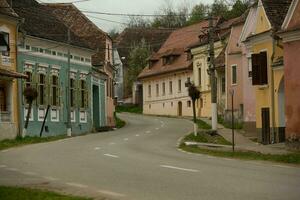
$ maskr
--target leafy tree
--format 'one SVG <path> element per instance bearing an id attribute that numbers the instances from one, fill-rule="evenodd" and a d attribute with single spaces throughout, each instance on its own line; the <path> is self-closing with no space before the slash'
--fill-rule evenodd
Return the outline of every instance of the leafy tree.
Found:
<path id="1" fill-rule="evenodd" d="M 214 0 L 214 2 L 211 6 L 211 12 L 213 16 L 220 16 L 225 17 L 226 15 L 229 11 L 229 7 L 226 3 L 225 0 Z"/>
<path id="2" fill-rule="evenodd" d="M 108 34 L 112 39 L 116 39 L 119 35 L 119 31 L 116 29 L 115 28 L 111 29 L 108 33 Z"/>
<path id="3" fill-rule="evenodd" d="M 129 28 L 146 28 L 151 26 L 151 21 L 142 17 L 143 16 L 132 16 L 129 18 L 128 27 Z"/>
<path id="4" fill-rule="evenodd" d="M 209 5 L 208 5 L 201 3 L 196 5 L 195 5 L 192 10 L 190 18 L 188 20 L 187 24 L 189 25 L 199 22 L 199 21 L 204 20 L 207 15 L 209 9 Z"/>
<path id="5" fill-rule="evenodd" d="M 161 12 L 157 12 L 157 16 L 153 18 L 152 27 L 156 27 L 156 28 L 160 27 L 169 28 L 176 28 L 185 26 L 188 18 L 188 14 L 189 10 L 187 6 L 180 6 L 179 8 L 175 9 L 171 1 L 165 1 L 165 4 L 160 11 Z"/>
<path id="6" fill-rule="evenodd" d="M 234 2 L 232 7 L 230 11 L 228 11 L 225 17 L 227 19 L 229 19 L 241 16 L 242 14 L 246 12 L 250 4 L 250 1 L 248 0 L 235 0 L 235 2 Z"/>
<path id="7" fill-rule="evenodd" d="M 148 46 L 143 38 L 140 42 L 140 43 L 134 45 L 131 50 L 129 55 L 128 64 L 128 80 L 127 78 L 128 84 L 126 84 L 128 88 L 126 88 L 127 91 L 131 91 L 132 89 L 133 83 L 136 81 L 139 74 L 148 63 L 147 59 L 149 58 L 151 52 L 150 49 L 149 44 Z"/>

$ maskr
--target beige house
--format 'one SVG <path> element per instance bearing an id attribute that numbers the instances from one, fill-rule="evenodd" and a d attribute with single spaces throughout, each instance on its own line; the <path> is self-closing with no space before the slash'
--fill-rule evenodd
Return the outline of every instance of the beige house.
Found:
<path id="1" fill-rule="evenodd" d="M 201 93 L 201 97 L 197 102 L 196 111 L 198 117 L 212 117 L 211 91 L 211 82 L 209 72 L 210 65 L 209 60 L 209 43 L 207 35 L 202 35 L 204 36 L 199 36 L 198 42 L 192 44 L 189 48 L 193 58 L 193 75 L 194 83 Z M 224 21 L 220 19 L 215 21 L 216 27 L 214 38 L 215 71 L 216 78 L 217 84 L 217 105 L 218 115 L 224 115 L 226 106 L 226 87 L 225 64 L 225 60 L 226 56 L 225 54 L 228 41 L 232 24 L 237 23 L 241 18 L 235 18 L 227 21 Z"/>
<path id="2" fill-rule="evenodd" d="M 139 76 L 139 80 L 142 82 L 143 88 L 143 110 L 144 114 L 179 116 L 192 116 L 192 103 L 185 85 L 188 80 L 193 81 L 193 67 L 191 55 L 187 50 L 188 46 L 195 43 L 199 40 L 198 36 L 202 34 L 201 30 L 209 25 L 208 24 L 207 20 L 193 25 L 179 29 L 173 32 L 157 53 L 152 55 L 149 60 L 149 66 L 145 67 Z"/>

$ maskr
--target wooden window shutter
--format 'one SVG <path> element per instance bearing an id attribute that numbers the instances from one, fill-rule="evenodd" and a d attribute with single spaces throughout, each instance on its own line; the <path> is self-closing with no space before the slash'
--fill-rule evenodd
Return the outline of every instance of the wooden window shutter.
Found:
<path id="1" fill-rule="evenodd" d="M 268 84 L 268 73 L 267 58 L 267 52 L 261 52 L 260 55 L 260 71 L 261 77 L 259 78 L 261 78 L 260 82 L 262 85 L 267 84 Z"/>
<path id="2" fill-rule="evenodd" d="M 251 58 L 252 62 L 252 85 L 260 85 L 260 54 L 252 54 Z"/>

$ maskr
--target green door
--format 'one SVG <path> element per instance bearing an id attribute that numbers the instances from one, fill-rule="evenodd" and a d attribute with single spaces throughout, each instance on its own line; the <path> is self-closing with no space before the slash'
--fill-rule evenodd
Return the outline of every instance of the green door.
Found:
<path id="1" fill-rule="evenodd" d="M 96 129 L 100 127 L 100 113 L 99 96 L 99 87 L 95 85 L 93 85 L 93 120 L 94 128 Z"/>

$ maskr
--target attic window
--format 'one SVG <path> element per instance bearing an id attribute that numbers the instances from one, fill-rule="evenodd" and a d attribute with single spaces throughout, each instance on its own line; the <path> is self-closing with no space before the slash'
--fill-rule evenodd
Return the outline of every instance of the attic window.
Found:
<path id="1" fill-rule="evenodd" d="M 173 56 L 166 56 L 162 58 L 163 60 L 163 65 L 167 65 L 172 64 L 175 59 L 175 56 L 171 55 Z"/>
<path id="2" fill-rule="evenodd" d="M 262 52 L 258 54 L 252 54 L 252 85 L 263 85 L 268 84 L 268 79 L 267 58 L 267 54 L 266 52 Z"/>
<path id="3" fill-rule="evenodd" d="M 193 57 L 192 56 L 191 52 L 187 52 L 187 58 L 188 62 L 190 59 L 191 61 Z"/>
<path id="4" fill-rule="evenodd" d="M 149 68 L 152 68 L 154 65 L 156 61 L 154 60 L 149 60 Z"/>

